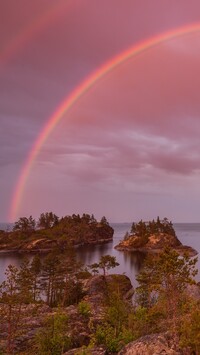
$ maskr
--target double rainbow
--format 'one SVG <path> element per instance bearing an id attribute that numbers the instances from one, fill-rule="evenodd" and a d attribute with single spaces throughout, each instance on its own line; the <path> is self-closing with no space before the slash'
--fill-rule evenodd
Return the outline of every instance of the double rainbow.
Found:
<path id="1" fill-rule="evenodd" d="M 47 139 L 58 123 L 62 118 L 78 100 L 82 96 L 89 91 L 92 86 L 103 77 L 122 63 L 135 56 L 149 49 L 169 40 L 194 33 L 200 31 L 200 23 L 177 28 L 146 40 L 129 48 L 105 63 L 91 74 L 74 89 L 70 95 L 66 97 L 53 114 L 47 121 L 37 138 L 31 150 L 28 155 L 14 190 L 9 215 L 9 220 L 13 221 L 18 217 L 18 213 L 23 194 L 24 189 L 34 162 Z"/>
<path id="2" fill-rule="evenodd" d="M 47 7 L 47 9 L 34 18 L 30 23 L 19 31 L 1 50 L 0 57 L 0 69 L 4 66 L 2 65 L 7 63 L 21 48 L 22 50 L 25 44 L 29 43 L 33 36 L 38 34 L 39 32 L 57 19 L 63 13 L 65 9 L 69 12 L 70 8 L 69 4 L 63 3 L 63 0 L 57 1 L 56 4 Z"/>

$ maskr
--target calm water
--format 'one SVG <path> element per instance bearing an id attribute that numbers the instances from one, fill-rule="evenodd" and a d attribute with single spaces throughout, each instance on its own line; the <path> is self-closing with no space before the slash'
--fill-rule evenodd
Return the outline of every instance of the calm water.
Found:
<path id="1" fill-rule="evenodd" d="M 102 255 L 111 254 L 109 255 L 115 256 L 120 265 L 114 269 L 109 271 L 111 273 L 125 273 L 131 280 L 134 286 L 136 284 L 135 277 L 139 271 L 145 257 L 143 253 L 137 252 L 132 253 L 128 252 L 121 252 L 114 249 L 114 246 L 118 244 L 120 240 L 122 240 L 126 232 L 130 230 L 131 224 L 129 223 L 117 223 L 112 225 L 115 231 L 113 242 L 104 245 L 98 246 L 86 246 L 77 248 L 77 255 L 78 259 L 82 261 L 86 265 L 88 265 L 98 261 Z M 181 242 L 185 245 L 189 245 L 195 249 L 200 253 L 200 223 L 193 224 L 189 223 L 183 223 L 179 224 L 173 224 L 177 235 Z M 19 266 L 23 257 L 22 255 L 17 255 L 13 254 L 11 255 L 0 255 L 0 282 L 2 282 L 5 277 L 4 276 L 5 271 L 8 265 L 11 264 Z M 197 266 L 199 270 L 199 274 L 197 278 L 200 282 L 200 256 Z M 0 229 L 3 229 L 1 225 L 0 224 Z"/>

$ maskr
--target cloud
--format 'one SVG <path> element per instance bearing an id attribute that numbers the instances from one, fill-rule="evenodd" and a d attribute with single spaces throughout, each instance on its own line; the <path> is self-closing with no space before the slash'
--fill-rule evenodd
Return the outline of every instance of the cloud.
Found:
<path id="1" fill-rule="evenodd" d="M 198 191 L 199 163 L 200 107 L 199 94 L 200 88 L 199 47 L 199 33 L 163 43 L 128 60 L 106 75 L 88 90 L 63 117 L 40 151 L 27 182 L 21 207 L 22 211 L 31 214 L 35 211 L 54 205 L 62 212 L 68 206 L 69 211 L 80 208 L 99 211 L 119 216 L 129 213 L 135 202 L 140 212 L 149 208 L 162 208 L 164 200 L 169 209 L 171 202 L 166 198 L 167 194 L 176 199 L 187 190 Z M 23 165 L 41 129 L 59 106 L 63 99 L 96 69 L 106 61 L 131 46 L 169 29 L 197 21 L 200 7 L 199 0 L 193 0 L 193 6 L 185 1 L 181 5 L 157 0 L 136 2 L 127 0 L 125 5 L 119 0 L 103 0 L 99 2 L 67 0 L 63 0 L 64 11 L 32 34 L 26 41 L 16 46 L 10 56 L 0 68 L 1 106 L 0 119 L 1 125 L 0 174 L 1 190 L 10 192 L 3 193 L 2 199 L 7 205 Z M 2 10 L 0 14 L 2 27 L 0 37 L 3 49 L 7 48 L 23 29 L 26 38 L 27 28 L 35 19 L 54 5 L 55 0 L 34 1 L 28 5 L 26 0 L 22 0 L 11 6 L 6 1 L 2 2 Z M 156 207 L 152 207 L 151 199 L 153 199 Z"/>

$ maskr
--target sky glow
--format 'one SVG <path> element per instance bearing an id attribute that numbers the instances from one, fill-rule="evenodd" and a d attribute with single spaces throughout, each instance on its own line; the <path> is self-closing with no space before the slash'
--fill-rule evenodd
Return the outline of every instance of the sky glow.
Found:
<path id="1" fill-rule="evenodd" d="M 178 5 L 174 5 L 173 19 L 170 15 L 171 7 L 165 2 L 154 1 L 151 9 L 143 2 L 117 1 L 114 5 L 103 0 L 101 4 L 90 0 L 80 1 L 60 1 L 57 7 L 55 1 L 31 1 L 32 10 L 21 0 L 19 9 L 11 9 L 5 2 L 1 4 L 9 21 L 4 22 L 4 44 L 0 60 L 1 90 L 1 155 L 0 196 L 2 201 L 0 215 L 2 221 L 14 221 L 20 216 L 36 216 L 45 211 L 52 211 L 60 215 L 88 212 L 99 218 L 105 214 L 110 221 L 126 221 L 166 216 L 175 221 L 198 221 L 199 197 L 199 156 L 200 106 L 198 93 L 200 85 L 199 73 L 200 39 L 197 11 L 200 5 L 195 0 L 193 12 L 187 1 L 183 1 L 181 17 Z M 12 21 L 14 10 L 18 11 L 22 21 Z M 155 14 L 157 10 L 165 21 L 161 23 Z M 44 24 L 39 14 L 41 9 L 44 14 Z M 149 13 L 143 18 L 145 6 Z M 18 47 L 11 43 L 22 43 Z"/>

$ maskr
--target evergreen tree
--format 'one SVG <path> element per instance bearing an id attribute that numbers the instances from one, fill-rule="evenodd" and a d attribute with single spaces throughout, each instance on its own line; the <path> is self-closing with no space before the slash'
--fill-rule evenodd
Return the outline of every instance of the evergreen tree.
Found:
<path id="1" fill-rule="evenodd" d="M 22 295 L 24 299 L 24 303 L 30 303 L 34 300 L 33 291 L 33 275 L 31 271 L 31 268 L 29 260 L 26 258 L 24 258 L 20 266 L 19 272 L 18 275 L 18 286 Z"/>
<path id="2" fill-rule="evenodd" d="M 69 336 L 67 336 L 68 326 L 68 316 L 60 310 L 56 314 L 46 317 L 44 322 L 43 327 L 36 335 L 35 340 L 35 345 L 37 354 L 51 355 L 60 355 L 70 349 L 71 344 L 71 340 Z"/>
<path id="3" fill-rule="evenodd" d="M 20 270 L 14 266 L 11 265 L 10 264 L 6 270 L 6 279 L 0 286 L 0 301 L 1 305 L 0 310 L 0 314 L 1 318 L 0 327 L 1 332 L 6 333 L 6 353 L 11 354 L 14 352 L 15 342 L 17 336 L 22 333 L 22 329 L 24 325 L 24 318 L 25 308 L 27 304 L 31 301 L 31 283 L 28 279 L 28 266 L 26 262 L 24 262 L 21 267 Z"/>
<path id="4" fill-rule="evenodd" d="M 13 231 L 17 231 L 28 234 L 32 233 L 35 229 L 36 227 L 36 223 L 35 218 L 34 220 L 32 216 L 28 217 L 30 218 L 24 217 L 20 217 L 18 221 L 14 223 Z"/>
<path id="5" fill-rule="evenodd" d="M 33 292 L 33 301 L 35 302 L 39 298 L 41 290 L 41 281 L 40 279 L 42 267 L 41 259 L 40 259 L 39 255 L 35 255 L 31 263 L 31 264 L 30 268 L 33 282 L 32 286 Z"/>
<path id="6" fill-rule="evenodd" d="M 130 233 L 134 235 L 135 235 L 136 231 L 136 224 L 133 222 L 132 224 Z"/>
<path id="7" fill-rule="evenodd" d="M 116 261 L 116 257 L 110 256 L 111 255 L 106 255 L 101 257 L 99 263 L 97 263 L 90 265 L 90 268 L 94 270 L 98 269 L 98 268 L 103 270 L 103 274 L 104 276 L 106 275 L 106 271 L 119 265 L 120 264 Z"/>
<path id="8" fill-rule="evenodd" d="M 109 225 L 109 224 L 105 216 L 103 216 L 100 221 L 100 224 L 105 225 Z"/>
<path id="9" fill-rule="evenodd" d="M 42 273 L 41 284 L 46 294 L 46 301 L 49 306 L 55 306 L 59 301 L 60 289 L 60 285 L 61 283 L 62 285 L 64 276 L 63 277 L 61 266 L 59 255 L 55 252 L 50 252 L 45 258 L 42 267 Z"/>
<path id="10" fill-rule="evenodd" d="M 58 225 L 59 220 L 58 216 L 57 216 L 52 212 L 45 212 L 47 213 L 42 213 L 39 218 L 38 225 L 39 228 L 42 229 L 48 229 L 56 226 L 57 225 Z"/>
<path id="11" fill-rule="evenodd" d="M 141 305 L 149 308 L 149 309 L 160 302 L 162 305 L 162 311 L 165 315 L 168 328 L 171 329 L 177 343 L 177 336 L 181 313 L 181 304 L 183 303 L 185 295 L 185 291 L 188 284 L 194 283 L 194 277 L 197 272 L 195 266 L 198 258 L 191 259 L 186 255 L 180 257 L 178 253 L 170 248 L 166 248 L 159 256 L 147 258 L 143 270 L 138 276 L 137 280 L 140 286 L 136 289 L 139 296 L 138 301 Z"/>

